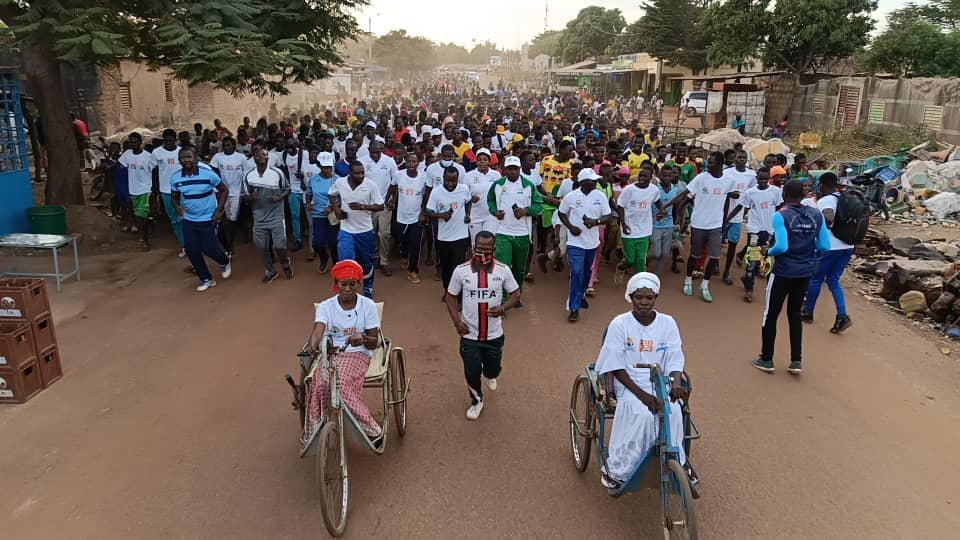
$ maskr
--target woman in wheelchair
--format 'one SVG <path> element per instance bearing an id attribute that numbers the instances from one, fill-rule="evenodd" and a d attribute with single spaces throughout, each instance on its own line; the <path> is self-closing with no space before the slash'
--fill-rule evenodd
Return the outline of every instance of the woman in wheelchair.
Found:
<path id="1" fill-rule="evenodd" d="M 642 272 L 631 277 L 626 287 L 625 298 L 632 306 L 632 310 L 615 317 L 608 327 L 595 368 L 601 379 L 607 379 L 606 374 L 612 374 L 617 402 L 608 448 L 607 471 L 602 471 L 601 482 L 606 488 L 613 488 L 628 479 L 656 442 L 658 426 L 658 404 L 650 378 L 649 369 L 632 367 L 638 364 L 657 364 L 662 372 L 670 374 L 672 381 L 669 400 L 671 441 L 680 448 L 680 461 L 685 467 L 687 460 L 682 444 L 684 434 L 681 407 L 677 400 L 686 398 L 686 391 L 680 384 L 685 362 L 678 326 L 671 316 L 653 310 L 661 287 L 659 279 L 654 273 Z"/>
<path id="2" fill-rule="evenodd" d="M 363 399 L 363 385 L 368 366 L 374 350 L 380 345 L 380 323 L 377 307 L 372 300 L 357 293 L 362 285 L 363 273 L 361 266 L 353 260 L 342 260 L 331 269 L 334 296 L 320 303 L 316 309 L 315 324 L 307 349 L 314 354 L 319 351 L 322 340 L 328 337 L 332 339 L 334 350 L 344 349 L 336 358 L 342 400 L 371 439 L 378 439 L 382 434 L 382 430 L 370 413 Z M 330 400 L 328 381 L 319 376 L 314 380 L 320 383 L 321 392 L 312 392 L 307 406 L 308 419 L 319 419 Z"/>

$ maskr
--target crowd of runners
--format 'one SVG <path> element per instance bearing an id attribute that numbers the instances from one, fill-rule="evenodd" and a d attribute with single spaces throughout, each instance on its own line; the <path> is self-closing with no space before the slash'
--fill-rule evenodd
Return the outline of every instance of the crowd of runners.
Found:
<path id="1" fill-rule="evenodd" d="M 610 265 L 618 282 L 648 271 L 658 293 L 663 272 L 683 273 L 682 294 L 713 303 L 712 282 L 742 287 L 744 301 L 752 302 L 757 279 L 780 269 L 779 279 L 767 279 L 763 352 L 753 365 L 771 372 L 776 319 L 785 302 L 791 322 L 792 373 L 800 373 L 799 324 L 810 321 L 821 284 L 827 281 L 839 311 L 832 332 L 843 333 L 852 323 L 845 311 L 839 280 L 853 247 L 829 235 L 829 262 L 818 266 L 815 248 L 824 249 L 817 220 L 830 224 L 835 206 L 836 177 L 824 176 L 813 193 L 803 156 L 766 155 L 758 165 L 742 146 L 712 152 L 678 141 L 661 143 L 662 98 L 599 100 L 586 92 L 561 96 L 522 90 L 503 83 L 485 88 L 462 80 L 442 79 L 381 92 L 374 98 L 316 105 L 310 111 L 244 121 L 232 131 L 216 119 L 212 130 L 196 124 L 193 131 L 164 130 L 161 138 L 147 142 L 133 132 L 124 146 L 112 144 L 106 166 L 116 183 L 115 211 L 128 229 L 139 232 L 144 249 L 150 249 L 154 217 L 165 214 L 203 292 L 216 284 L 204 256 L 216 261 L 222 279 L 229 278 L 238 234 L 253 240 L 263 267 L 262 283 L 294 278 L 294 268 L 325 274 L 339 261 L 354 260 L 360 294 L 369 298 L 398 269 L 414 288 L 435 279 L 459 334 L 476 347 L 461 348 L 473 403 L 467 417 L 475 419 L 482 409 L 481 372 L 495 389 L 503 331 L 498 318 L 509 309 L 523 309 L 523 284 L 564 274 L 569 283 L 565 314 L 572 324 L 591 303 L 601 264 Z"/>

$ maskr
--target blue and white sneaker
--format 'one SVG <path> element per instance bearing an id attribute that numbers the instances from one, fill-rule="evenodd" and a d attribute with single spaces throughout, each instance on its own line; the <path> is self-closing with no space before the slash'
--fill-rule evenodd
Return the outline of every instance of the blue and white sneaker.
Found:
<path id="1" fill-rule="evenodd" d="M 196 292 L 203 292 L 207 290 L 212 287 L 216 286 L 216 281 L 212 279 L 208 279 L 210 280 L 205 280 L 200 283 L 196 288 Z"/>
<path id="2" fill-rule="evenodd" d="M 692 296 L 693 294 L 693 284 L 691 283 L 684 283 L 682 292 L 684 296 Z"/>
<path id="3" fill-rule="evenodd" d="M 225 279 L 229 278 L 232 272 L 230 262 L 229 262 L 225 265 L 221 265 L 220 268 L 221 275 L 223 279 Z"/>

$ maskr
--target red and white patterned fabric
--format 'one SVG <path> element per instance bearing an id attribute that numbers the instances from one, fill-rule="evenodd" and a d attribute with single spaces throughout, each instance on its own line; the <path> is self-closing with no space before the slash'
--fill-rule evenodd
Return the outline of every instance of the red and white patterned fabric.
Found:
<path id="1" fill-rule="evenodd" d="M 379 436 L 382 430 L 370 413 L 368 408 L 363 399 L 363 385 L 370 359 L 367 355 L 361 352 L 346 352 L 338 355 L 336 359 L 338 368 L 339 388 L 341 400 L 350 410 L 368 436 L 374 438 Z M 324 405 L 330 402 L 330 393 L 325 374 L 318 368 L 315 373 L 307 400 L 307 419 L 304 434 L 312 434 L 321 423 Z"/>

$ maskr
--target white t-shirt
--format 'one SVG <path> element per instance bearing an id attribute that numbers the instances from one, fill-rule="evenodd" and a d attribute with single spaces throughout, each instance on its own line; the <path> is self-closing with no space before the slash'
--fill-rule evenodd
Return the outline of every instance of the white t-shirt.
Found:
<path id="1" fill-rule="evenodd" d="M 358 160 L 364 165 L 366 178 L 372 181 L 376 184 L 382 195 L 386 195 L 388 189 L 392 182 L 393 177 L 398 171 L 395 161 L 391 158 L 381 153 L 380 159 L 376 162 L 368 155 Z"/>
<path id="2" fill-rule="evenodd" d="M 453 215 L 449 220 L 437 219 L 438 225 L 437 237 L 439 241 L 452 241 L 469 238 L 468 225 L 463 221 L 466 215 L 465 206 L 471 199 L 469 188 L 462 184 L 457 184 L 456 188 L 451 192 L 441 185 L 439 188 L 431 190 L 427 205 L 429 211 L 441 214 L 453 208 Z"/>
<path id="3" fill-rule="evenodd" d="M 333 150 L 336 155 L 336 160 L 340 160 L 344 158 L 346 153 L 345 147 L 347 139 L 341 140 L 340 141 L 339 137 L 333 139 Z"/>
<path id="4" fill-rule="evenodd" d="M 309 162 L 309 153 L 305 150 L 301 150 L 299 154 L 290 155 L 287 151 L 283 153 L 284 164 L 290 183 L 291 189 L 291 193 L 303 193 L 302 183 L 306 181 L 305 177 L 303 180 L 297 177 L 297 172 L 302 172 L 302 167 Z"/>
<path id="5" fill-rule="evenodd" d="M 687 186 L 688 194 L 695 202 L 690 221 L 690 227 L 705 230 L 717 229 L 722 227 L 724 216 L 724 207 L 727 196 L 733 189 L 733 180 L 726 175 L 716 178 L 708 172 L 704 172 L 697 175 Z"/>
<path id="6" fill-rule="evenodd" d="M 173 173 L 183 168 L 179 162 L 179 155 L 180 147 L 178 146 L 173 150 L 166 150 L 162 145 L 153 150 L 151 155 L 158 170 L 158 182 L 160 193 L 171 193 L 171 185 L 170 180 Z"/>
<path id="7" fill-rule="evenodd" d="M 772 217 L 776 211 L 776 207 L 783 202 L 781 188 L 769 184 L 766 189 L 762 190 L 755 186 L 742 193 L 739 202 L 749 213 L 746 227 L 747 233 L 756 233 L 762 231 L 772 233 Z"/>
<path id="8" fill-rule="evenodd" d="M 478 224 L 495 218 L 490 213 L 487 203 L 487 199 L 490 186 L 502 176 L 491 168 L 485 173 L 481 173 L 478 168 L 468 172 L 460 178 L 460 183 L 465 185 L 469 188 L 471 195 L 477 197 L 471 208 L 471 223 Z"/>
<path id="9" fill-rule="evenodd" d="M 322 323 L 326 326 L 324 336 L 331 337 L 334 347 L 342 347 L 352 335 L 380 327 L 379 315 L 375 303 L 367 297 L 358 294 L 356 306 L 350 310 L 345 310 L 341 307 L 337 296 L 325 300 L 318 305 L 315 312 L 315 322 Z M 362 345 L 358 346 L 349 345 L 344 352 L 361 352 L 371 357 L 373 352 Z"/>
<path id="10" fill-rule="evenodd" d="M 660 188 L 650 183 L 646 188 L 641 188 L 636 184 L 630 184 L 623 188 L 617 200 L 617 205 L 624 209 L 625 224 L 630 228 L 630 234 L 622 233 L 623 238 L 637 239 L 652 236 L 653 214 L 652 208 L 660 198 Z"/>
<path id="11" fill-rule="evenodd" d="M 829 209 L 836 212 L 839 199 L 838 195 L 831 194 L 820 198 L 817 202 L 817 206 L 821 213 L 825 210 Z M 828 228 L 830 239 L 830 251 L 847 249 L 851 249 L 855 246 L 846 243 L 836 237 L 830 228 Z"/>
<path id="12" fill-rule="evenodd" d="M 495 340 L 503 335 L 502 317 L 491 317 L 486 314 L 489 306 L 498 306 L 503 302 L 502 294 L 511 294 L 520 288 L 509 267 L 497 261 L 493 261 L 491 271 L 474 265 L 471 260 L 455 268 L 447 289 L 448 293 L 455 296 L 462 294 L 461 318 L 470 330 L 463 338 L 479 341 Z"/>
<path id="13" fill-rule="evenodd" d="M 320 167 L 318 163 L 313 163 L 305 162 L 302 166 L 301 170 L 304 176 L 304 182 L 308 187 L 312 178 L 320 174 Z"/>
<path id="14" fill-rule="evenodd" d="M 573 190 L 574 183 L 572 179 L 566 178 L 562 180 L 560 185 L 557 190 L 555 197 L 561 200 Z M 559 212 L 554 211 L 552 215 L 551 220 L 551 227 L 563 226 L 559 218 Z"/>
<path id="15" fill-rule="evenodd" d="M 533 186 L 541 186 L 543 183 L 543 179 L 539 172 L 539 162 L 534 167 L 529 173 L 521 170 L 521 176 L 525 177 L 535 185 Z"/>
<path id="16" fill-rule="evenodd" d="M 438 160 L 426 168 L 427 180 L 427 186 L 434 190 L 442 188 L 444 168 L 441 166 Z M 458 171 L 458 181 L 462 181 L 466 174 L 466 172 L 462 165 L 454 162 L 454 166 Z"/>
<path id="17" fill-rule="evenodd" d="M 132 150 L 128 149 L 119 157 L 119 163 L 128 169 L 129 194 L 133 196 L 150 193 L 152 189 L 152 171 L 156 164 L 155 160 L 151 154 L 143 150 L 138 154 L 134 154 Z M 167 190 L 169 194 L 169 176 Z"/>
<path id="18" fill-rule="evenodd" d="M 731 178 L 734 182 L 733 191 L 739 192 L 742 196 L 749 189 L 757 185 L 756 172 L 748 168 L 741 172 L 734 167 L 730 167 L 723 171 L 724 176 Z M 729 220 L 729 223 L 742 223 L 743 217 L 743 211 L 739 212 Z M 739 201 L 735 199 L 730 202 L 730 208 L 733 208 Z"/>
<path id="19" fill-rule="evenodd" d="M 503 220 L 498 220 L 497 233 L 508 236 L 529 236 L 532 231 L 532 216 L 527 216 L 516 218 L 513 211 L 513 207 L 524 208 L 529 208 L 532 203 L 533 196 L 532 191 L 537 190 L 535 186 L 524 187 L 522 175 L 513 183 L 507 178 L 502 185 L 495 187 L 495 195 L 497 209 L 504 212 Z"/>
<path id="20" fill-rule="evenodd" d="M 677 371 L 683 371 L 685 362 L 679 330 L 675 320 L 668 315 L 658 312 L 653 322 L 647 326 L 640 324 L 630 311 L 617 316 L 609 324 L 595 367 L 597 373 L 602 374 L 619 370 L 625 370 L 632 380 L 645 392 L 654 394 L 648 368 L 633 368 L 637 364 L 651 364 L 658 365 L 662 373 L 667 374 Z M 618 397 L 624 390 L 623 385 L 617 381 L 615 387 Z"/>
<path id="21" fill-rule="evenodd" d="M 411 178 L 405 170 L 393 176 L 392 184 L 397 186 L 397 196 L 396 219 L 399 224 L 413 224 L 418 222 L 423 201 L 423 196 L 426 184 L 426 176 L 422 173 L 418 173 L 416 177 Z"/>
<path id="22" fill-rule="evenodd" d="M 228 155 L 221 152 L 214 155 L 210 162 L 211 166 L 219 171 L 219 175 L 227 187 L 229 196 L 240 196 L 242 189 L 242 183 L 244 176 L 244 164 L 247 158 L 239 152 L 235 151 L 232 154 Z"/>
<path id="23" fill-rule="evenodd" d="M 572 191 L 562 198 L 559 212 L 566 214 L 571 225 L 578 227 L 581 231 L 579 237 L 569 232 L 567 236 L 567 246 L 577 247 L 586 250 L 598 248 L 600 243 L 599 232 L 599 225 L 589 228 L 583 223 L 584 218 L 598 219 L 611 213 L 608 200 L 605 194 L 595 189 L 584 195 L 582 188 Z"/>
<path id="24" fill-rule="evenodd" d="M 354 202 L 365 205 L 376 205 L 384 203 L 383 195 L 372 181 L 366 178 L 354 189 L 350 186 L 348 177 L 338 178 L 329 191 L 328 196 L 339 196 L 341 209 L 347 215 L 340 221 L 341 230 L 353 234 L 363 233 L 373 230 L 372 211 L 364 210 L 355 210 L 349 207 Z"/>

